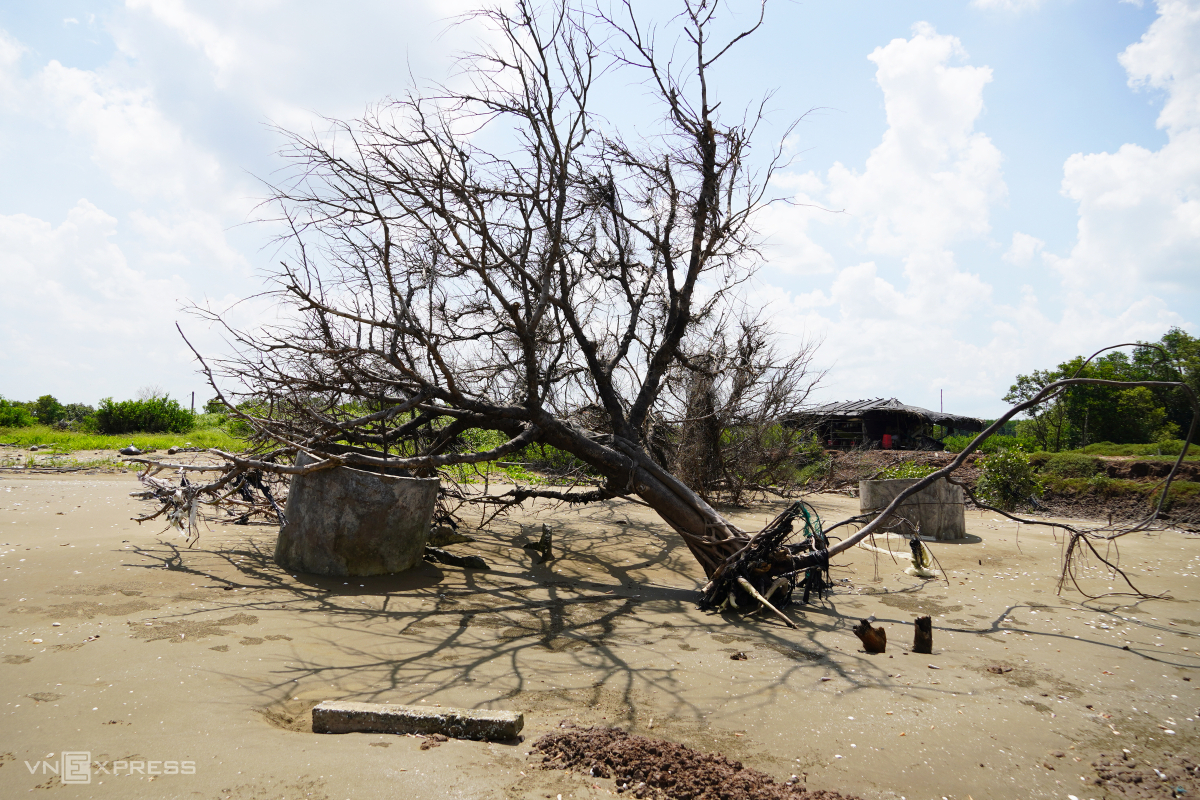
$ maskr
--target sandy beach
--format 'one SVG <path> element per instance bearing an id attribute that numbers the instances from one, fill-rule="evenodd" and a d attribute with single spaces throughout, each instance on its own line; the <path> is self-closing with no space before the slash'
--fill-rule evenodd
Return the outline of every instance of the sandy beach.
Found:
<path id="1" fill-rule="evenodd" d="M 1141 769 L 1167 768 L 1171 755 L 1200 753 L 1200 538 L 1179 533 L 1128 536 L 1120 544 L 1121 561 L 1140 588 L 1168 599 L 1112 597 L 1090 602 L 1074 591 L 1056 594 L 1062 546 L 1051 533 L 968 511 L 968 540 L 930 545 L 946 572 L 946 581 L 912 578 L 888 557 L 858 549 L 834 562 L 835 590 L 823 601 L 788 608 L 795 631 L 774 620 L 701 613 L 694 604 L 702 573 L 675 535 L 641 506 L 618 501 L 576 509 L 535 506 L 450 549 L 483 556 L 494 568 L 485 572 L 430 565 L 396 576 L 342 581 L 287 574 L 271 561 L 277 527 L 214 525 L 190 551 L 174 533 L 130 521 L 145 505 L 128 494 L 139 486 L 132 474 L 0 475 L 0 730 L 0 795 L 117 798 L 586 798 L 616 796 L 614 781 L 540 767 L 530 743 L 563 721 L 608 725 L 726 755 L 782 780 L 798 774 L 808 787 L 870 798 L 1095 798 L 1124 796 L 1096 783 L 1098 759 L 1127 751 Z M 309 709 L 323 699 L 505 709 L 525 713 L 524 742 L 451 741 L 422 751 L 420 738 L 374 734 L 318 735 L 310 731 Z M 870 614 L 888 631 L 888 652 L 869 656 L 849 629 Z M 556 560 L 539 567 L 519 545 L 546 523 L 554 527 Z M 67 784 L 55 771 L 64 752 L 86 752 L 93 765 L 89 785 Z M 809 498 L 828 522 L 857 512 L 857 500 L 842 494 Z M 911 655 L 913 620 L 923 613 L 934 617 L 934 654 Z M 766 505 L 733 516 L 743 528 L 757 530 L 780 508 Z M 1094 568 L 1084 584 L 1096 593 L 1123 588 Z M 1127 796 L 1170 797 L 1174 783 L 1162 780 Z"/>

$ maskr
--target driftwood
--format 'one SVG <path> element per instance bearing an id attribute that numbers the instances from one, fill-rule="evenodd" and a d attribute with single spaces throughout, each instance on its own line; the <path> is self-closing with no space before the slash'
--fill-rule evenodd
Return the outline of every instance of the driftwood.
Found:
<path id="1" fill-rule="evenodd" d="M 424 549 L 424 556 L 426 560 L 466 569 L 485 570 L 491 569 L 484 559 L 475 555 L 459 556 L 437 547 L 427 545 Z"/>

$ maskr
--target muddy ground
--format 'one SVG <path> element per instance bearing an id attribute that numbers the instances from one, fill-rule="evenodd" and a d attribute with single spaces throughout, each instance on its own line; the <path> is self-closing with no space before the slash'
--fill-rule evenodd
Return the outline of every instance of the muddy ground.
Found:
<path id="1" fill-rule="evenodd" d="M 1200 539 L 1178 532 L 1128 538 L 1121 544 L 1121 559 L 1141 588 L 1171 597 L 1144 601 L 1055 594 L 1061 548 L 1051 534 L 968 512 L 968 540 L 930 545 L 948 573 L 948 583 L 911 578 L 884 556 L 860 550 L 835 561 L 835 591 L 823 602 L 787 610 L 798 627 L 698 612 L 694 603 L 701 573 L 680 542 L 640 506 L 619 501 L 581 509 L 535 508 L 450 549 L 483 555 L 495 568 L 483 573 L 430 565 L 398 576 L 338 581 L 286 574 L 270 561 L 276 528 L 217 525 L 190 551 L 179 538 L 129 521 L 142 505 L 127 494 L 138 486 L 133 475 L 6 475 L 0 481 L 0 796 L 250 798 L 587 798 L 616 796 L 614 780 L 541 767 L 530 745 L 563 721 L 607 725 L 725 755 L 782 782 L 796 774 L 807 786 L 868 798 L 1095 798 L 1123 796 L 1095 782 L 1126 749 L 1145 777 L 1137 788 L 1170 798 L 1178 765 L 1200 743 Z M 421 739 L 373 734 L 315 735 L 308 731 L 310 707 L 324 698 L 503 709 L 526 714 L 523 743 L 449 742 L 422 751 Z M 87 752 L 95 763 L 89 785 L 67 785 L 51 771 L 64 751 Z M 558 559 L 537 567 L 519 544 L 546 522 L 554 527 Z M 866 655 L 849 629 L 869 614 L 889 632 L 887 653 Z M 111 774 L 115 762 L 135 763 L 194 762 L 194 774 Z M 921 613 L 934 616 L 934 655 L 911 655 L 912 620 Z M 826 494 L 812 499 L 825 519 L 836 520 L 857 510 L 854 498 Z M 758 529 L 778 508 L 765 506 L 734 515 L 744 527 Z M 1120 586 L 1094 569 L 1085 584 L 1098 592 Z"/>

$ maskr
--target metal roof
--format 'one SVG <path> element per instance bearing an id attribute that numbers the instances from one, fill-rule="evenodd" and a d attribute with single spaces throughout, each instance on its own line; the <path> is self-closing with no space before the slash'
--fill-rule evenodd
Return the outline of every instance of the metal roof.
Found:
<path id="1" fill-rule="evenodd" d="M 919 417 L 931 423 L 966 430 L 981 431 L 985 426 L 980 419 L 940 412 L 903 404 L 895 398 L 885 399 L 877 398 L 826 404 L 808 409 L 807 413 L 814 416 L 854 416 L 870 412 L 887 412 L 908 414 Z"/>

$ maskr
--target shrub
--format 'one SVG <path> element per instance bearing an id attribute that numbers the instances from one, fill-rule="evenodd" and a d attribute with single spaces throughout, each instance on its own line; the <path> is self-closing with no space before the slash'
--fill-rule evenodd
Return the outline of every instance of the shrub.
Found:
<path id="1" fill-rule="evenodd" d="M 1096 457 L 1077 452 L 1061 452 L 1053 454 L 1045 460 L 1041 467 L 1042 472 L 1066 478 L 1074 477 L 1083 478 L 1089 478 L 1096 475 L 1104 470 L 1102 462 Z"/>
<path id="2" fill-rule="evenodd" d="M 1016 437 L 996 434 L 986 439 L 975 452 L 990 454 L 1009 449 L 1020 449 L 1021 445 Z M 946 437 L 942 440 L 947 452 L 956 453 L 962 452 L 974 439 L 975 435 L 953 435 Z"/>
<path id="3" fill-rule="evenodd" d="M 27 427 L 35 424 L 35 418 L 24 405 L 0 397 L 0 427 Z"/>
<path id="4" fill-rule="evenodd" d="M 181 407 L 178 402 L 167 397 L 151 397 L 147 399 L 115 402 L 110 398 L 102 399 L 94 417 L 98 432 L 106 434 L 119 434 L 137 432 L 161 432 L 182 433 L 193 429 L 195 419 L 193 413 Z"/>
<path id="5" fill-rule="evenodd" d="M 982 471 L 976 485 L 976 494 L 986 503 L 1004 510 L 1012 510 L 1039 492 L 1039 484 L 1026 454 L 1017 449 L 1008 449 L 989 456 L 984 460 Z"/>
<path id="6" fill-rule="evenodd" d="M 876 478 L 882 480 L 897 479 L 918 479 L 926 477 L 939 469 L 937 465 L 921 464 L 909 461 L 894 465 L 884 470 Z"/>
<path id="7" fill-rule="evenodd" d="M 1044 466 L 1054 455 L 1054 453 L 1043 451 L 1039 451 L 1029 454 L 1029 462 L 1033 470 L 1040 471 Z"/>

